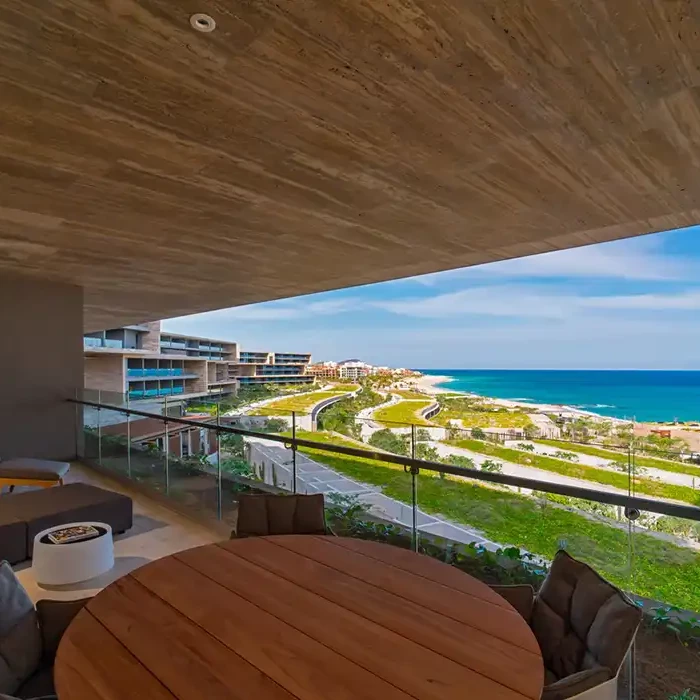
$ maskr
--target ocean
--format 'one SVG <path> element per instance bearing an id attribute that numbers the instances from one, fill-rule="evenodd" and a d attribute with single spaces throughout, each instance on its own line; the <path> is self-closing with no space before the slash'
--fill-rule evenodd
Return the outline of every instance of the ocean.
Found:
<path id="1" fill-rule="evenodd" d="M 457 391 L 466 391 L 498 398 L 541 403 L 562 404 L 590 411 L 605 416 L 645 421 L 700 420 L 700 371 L 602 370 L 496 370 L 433 369 L 420 371 L 425 374 L 450 376 L 452 381 L 439 384 L 441 388 Z"/>

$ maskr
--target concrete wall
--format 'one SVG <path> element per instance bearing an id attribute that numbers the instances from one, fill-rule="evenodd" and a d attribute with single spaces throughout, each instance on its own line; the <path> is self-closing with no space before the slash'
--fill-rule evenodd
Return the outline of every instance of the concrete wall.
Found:
<path id="1" fill-rule="evenodd" d="M 122 355 L 103 354 L 105 355 L 89 355 L 85 357 L 84 383 L 85 389 L 98 390 L 119 394 L 125 393 L 124 359 Z"/>
<path id="2" fill-rule="evenodd" d="M 82 416 L 74 404 L 67 402 L 83 385 L 83 290 L 76 286 L 23 277 L 15 277 L 2 273 L 0 277 L 0 423 L 0 458 L 22 456 L 65 459 L 76 456 L 76 415 L 82 421 Z"/>

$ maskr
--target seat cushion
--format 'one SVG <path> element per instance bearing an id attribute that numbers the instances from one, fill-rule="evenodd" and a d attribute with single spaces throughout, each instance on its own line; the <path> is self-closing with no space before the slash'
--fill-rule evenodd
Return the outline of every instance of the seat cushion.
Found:
<path id="1" fill-rule="evenodd" d="M 39 667 L 42 650 L 42 645 L 38 622 L 38 618 L 34 605 L 7 562 L 1 562 L 0 567 L 0 693 L 13 695 L 18 689 Z"/>
<path id="2" fill-rule="evenodd" d="M 292 534 L 326 534 L 323 494 L 311 495 L 254 495 L 246 494 L 239 497 L 238 518 L 236 532 L 237 537 Z"/>
<path id="3" fill-rule="evenodd" d="M 25 681 L 19 688 L 16 693 L 16 697 L 22 700 L 48 698 L 55 696 L 55 692 L 53 678 L 53 666 L 43 666 Z"/>
<path id="4" fill-rule="evenodd" d="M 44 480 L 49 481 L 62 479 L 71 467 L 69 463 L 28 458 L 14 458 L 0 462 L 0 478 L 11 478 Z"/>
<path id="5" fill-rule="evenodd" d="M 605 666 L 616 676 L 641 619 L 641 611 L 616 588 L 602 578 L 590 567 L 572 558 L 563 550 L 556 555 L 549 574 L 536 598 L 531 620 L 531 625 L 541 649 L 545 665 L 558 681 L 583 671 Z"/>
<path id="6" fill-rule="evenodd" d="M 0 496 L 0 561 L 5 560 L 11 564 L 15 564 L 26 560 L 28 556 L 27 539 L 27 527 L 26 522 L 4 513 L 2 505 L 5 497 Z"/>
<path id="7" fill-rule="evenodd" d="M 314 494 L 310 495 L 296 495 L 296 508 L 294 516 L 294 533 L 309 534 L 326 535 L 326 529 L 324 499 L 323 494 Z"/>

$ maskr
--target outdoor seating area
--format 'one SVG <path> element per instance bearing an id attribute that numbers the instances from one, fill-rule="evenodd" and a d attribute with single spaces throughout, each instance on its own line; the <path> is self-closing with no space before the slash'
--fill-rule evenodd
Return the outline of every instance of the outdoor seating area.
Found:
<path id="1" fill-rule="evenodd" d="M 56 558 L 76 545 L 51 543 L 45 537 L 59 526 L 82 524 L 98 531 L 77 545 L 114 548 L 106 570 L 88 580 L 80 580 L 82 549 L 73 549 L 73 584 L 47 584 L 38 561 L 0 565 L 0 695 L 23 699 L 56 695 L 61 700 L 101 697 L 196 698 L 204 686 L 223 698 L 231 687 L 249 687 L 257 698 L 279 698 L 281 693 L 335 697 L 435 698 L 432 679 L 440 678 L 440 698 L 463 698 L 466 685 L 480 698 L 507 700 L 616 700 L 619 674 L 641 619 L 641 610 L 588 566 L 560 551 L 538 592 L 531 585 L 490 586 L 464 571 L 404 547 L 335 535 L 327 523 L 323 494 L 239 494 L 237 526 L 227 542 L 222 530 L 215 531 L 152 502 L 140 492 L 122 493 L 124 486 L 76 464 L 67 485 L 0 495 L 0 512 L 25 513 L 23 539 L 26 556 L 32 557 L 32 533 Z M 137 539 L 150 540 L 149 556 L 123 557 L 125 544 Z M 153 532 L 140 521 L 165 518 Z"/>

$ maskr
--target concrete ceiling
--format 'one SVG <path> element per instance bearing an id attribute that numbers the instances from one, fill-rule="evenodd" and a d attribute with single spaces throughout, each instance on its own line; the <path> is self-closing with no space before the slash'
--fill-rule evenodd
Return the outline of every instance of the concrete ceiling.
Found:
<path id="1" fill-rule="evenodd" d="M 72 282 L 85 288 L 85 330 L 89 330 L 418 274 L 693 224 L 700 222 L 700 4 L 686 0 L 259 0 L 7 0 L 0 23 L 0 269 Z M 209 13 L 218 23 L 215 32 L 199 33 L 189 25 L 195 12 Z"/>

